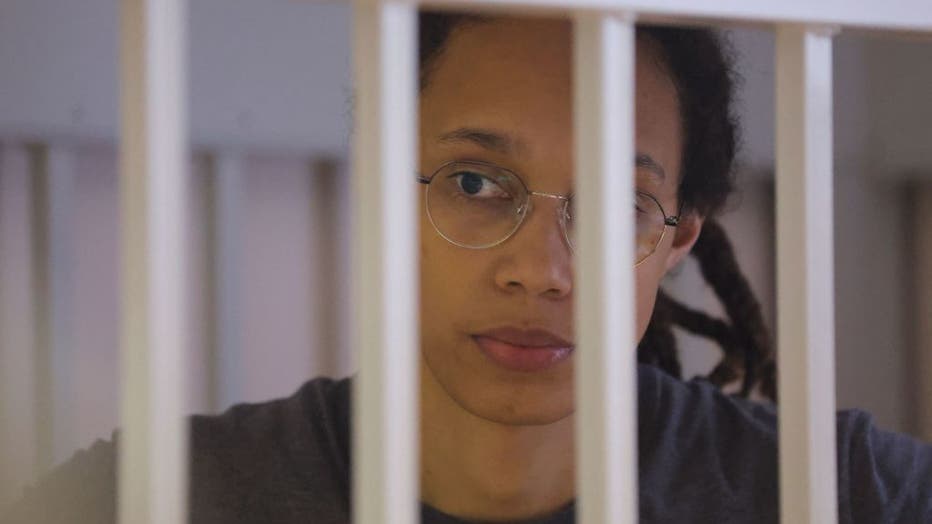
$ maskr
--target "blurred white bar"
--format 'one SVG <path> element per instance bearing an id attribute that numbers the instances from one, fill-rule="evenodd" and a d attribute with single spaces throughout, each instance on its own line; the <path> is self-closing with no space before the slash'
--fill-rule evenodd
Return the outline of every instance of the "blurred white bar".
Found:
<path id="1" fill-rule="evenodd" d="M 913 262 L 915 285 L 916 312 L 913 320 L 918 330 L 916 351 L 919 369 L 912 375 L 918 379 L 917 390 L 917 397 L 919 413 L 919 426 L 921 438 L 932 441 L 932 320 L 932 256 L 932 217 L 932 183 L 926 182 L 917 188 L 915 194 L 913 220 L 911 226 L 916 243 L 915 250 L 916 258 Z"/>
<path id="2" fill-rule="evenodd" d="M 185 325 L 184 279 L 186 191 L 185 50 L 186 6 L 182 0 L 122 0 L 121 5 L 120 57 L 121 77 L 121 269 L 122 434 L 120 438 L 118 476 L 118 518 L 122 524 L 182 524 L 187 516 L 187 429 L 183 419 Z"/>
<path id="3" fill-rule="evenodd" d="M 77 414 L 73 403 L 76 392 L 73 385 L 75 365 L 73 334 L 73 320 L 75 313 L 74 267 L 76 251 L 74 222 L 75 202 L 75 178 L 73 152 L 64 145 L 50 144 L 38 149 L 38 170 L 33 173 L 35 183 L 34 202 L 34 261 L 36 345 L 37 368 L 36 373 L 36 408 L 39 419 L 37 442 L 39 450 L 39 467 L 41 472 L 64 460 L 73 452 L 72 446 Z"/>
<path id="4" fill-rule="evenodd" d="M 778 26 L 776 42 L 776 94 L 777 278 L 779 390 L 779 426 L 781 521 L 785 524 L 825 524 L 837 521 L 835 426 L 833 218 L 832 42 L 831 30 L 792 26 Z"/>
<path id="5" fill-rule="evenodd" d="M 416 7 L 410 3 L 397 1 L 357 0 L 354 5 L 354 45 L 356 84 L 356 115 L 353 174 L 354 214 L 354 346 L 359 352 L 359 369 L 354 392 L 353 514 L 355 523 L 376 524 L 413 524 L 418 518 L 418 421 L 417 248 L 418 235 L 416 189 L 417 72 Z"/>
<path id="6" fill-rule="evenodd" d="M 243 252 L 241 248 L 243 236 L 243 203 L 245 196 L 243 160 L 240 154 L 228 150 L 218 152 L 213 160 L 213 234 L 212 273 L 214 294 L 212 306 L 215 317 L 213 328 L 214 356 L 211 373 L 211 400 L 215 411 L 243 400 L 242 389 L 246 381 L 243 351 L 241 342 L 243 325 L 241 284 Z"/>
<path id="7" fill-rule="evenodd" d="M 37 359 L 35 348 L 35 305 L 33 248 L 32 200 L 29 196 L 34 187 L 27 147 L 20 144 L 6 143 L 0 145 L 0 508 L 20 494 L 21 487 L 34 481 L 38 472 L 37 445 L 39 424 L 35 402 Z"/>
<path id="8" fill-rule="evenodd" d="M 472 9 L 493 8 L 527 12 L 533 10 L 562 11 L 594 10 L 626 12 L 633 12 L 643 19 L 709 19 L 760 22 L 802 23 L 826 25 L 841 25 L 866 28 L 911 31 L 932 31 L 932 11 L 928 0 L 897 0 L 888 2 L 839 0 L 779 0 L 575 0 L 425 0 L 424 5 Z"/>
<path id="9" fill-rule="evenodd" d="M 329 376 L 346 376 L 354 368 L 350 363 L 351 353 L 345 339 L 347 316 L 343 290 L 348 288 L 348 252 L 345 231 L 349 224 L 346 211 L 349 204 L 349 181 L 337 158 L 324 155 L 311 159 L 311 214 L 313 243 L 317 246 L 312 256 L 311 265 L 317 269 L 313 277 L 312 288 L 317 290 L 313 305 L 317 312 L 316 328 L 320 351 L 315 356 L 313 364 L 317 374 Z"/>
<path id="10" fill-rule="evenodd" d="M 636 345 L 634 324 L 634 219 L 629 203 L 633 199 L 634 139 L 635 48 L 633 19 L 593 13 L 578 14 L 575 26 L 575 119 L 577 190 L 579 220 L 576 226 L 579 240 L 576 265 L 577 306 L 575 314 L 577 330 L 576 373 L 576 434 L 578 513 L 580 523 L 631 524 L 638 522 Z"/>

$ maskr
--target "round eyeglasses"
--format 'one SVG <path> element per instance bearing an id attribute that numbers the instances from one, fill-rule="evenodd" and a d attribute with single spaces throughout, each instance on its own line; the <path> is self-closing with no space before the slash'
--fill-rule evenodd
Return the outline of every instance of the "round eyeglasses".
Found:
<path id="1" fill-rule="evenodd" d="M 427 214 L 431 223 L 439 235 L 454 245 L 471 249 L 484 249 L 503 243 L 517 231 L 532 208 L 530 196 L 559 200 L 557 218 L 570 250 L 576 249 L 574 196 L 557 195 L 529 190 L 521 178 L 510 170 L 488 163 L 476 161 L 454 161 L 442 165 L 429 177 L 418 176 L 418 181 L 425 185 Z M 681 219 L 677 216 L 666 216 L 661 204 L 650 194 L 638 191 L 635 194 L 636 237 L 635 266 L 651 255 L 662 240 L 667 226 L 676 226 Z"/>

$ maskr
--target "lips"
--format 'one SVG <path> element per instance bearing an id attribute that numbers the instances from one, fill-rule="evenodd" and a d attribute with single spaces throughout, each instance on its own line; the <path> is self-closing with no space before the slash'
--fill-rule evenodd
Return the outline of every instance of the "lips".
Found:
<path id="1" fill-rule="evenodd" d="M 568 358 L 574 352 L 574 345 L 565 339 L 546 330 L 534 329 L 523 329 L 512 327 L 503 327 L 475 334 L 472 336 L 481 351 L 494 363 L 509 370 L 527 372 L 543 371 L 555 366 Z"/>

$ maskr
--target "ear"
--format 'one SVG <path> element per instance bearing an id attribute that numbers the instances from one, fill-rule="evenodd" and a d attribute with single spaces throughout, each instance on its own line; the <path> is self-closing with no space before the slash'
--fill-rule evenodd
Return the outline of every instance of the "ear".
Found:
<path id="1" fill-rule="evenodd" d="M 682 215 L 679 223 L 673 229 L 675 234 L 672 247 L 667 257 L 666 262 L 665 272 L 669 271 L 677 265 L 690 251 L 698 239 L 703 225 L 704 218 L 696 213 L 687 213 Z"/>

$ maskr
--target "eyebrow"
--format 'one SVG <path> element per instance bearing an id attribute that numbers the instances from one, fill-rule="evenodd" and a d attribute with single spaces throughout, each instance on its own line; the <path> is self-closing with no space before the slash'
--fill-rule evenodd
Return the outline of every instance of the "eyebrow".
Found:
<path id="1" fill-rule="evenodd" d="M 636 167 L 641 167 L 646 169 L 656 176 L 661 183 L 665 181 L 666 177 L 665 171 L 662 166 L 649 155 L 644 153 L 636 153 L 635 162 Z"/>
<path id="2" fill-rule="evenodd" d="M 503 154 L 511 154 L 524 152 L 527 148 L 526 144 L 522 141 L 514 137 L 507 134 L 492 130 L 479 128 L 459 128 L 452 131 L 440 135 L 439 142 L 446 143 L 469 142 L 479 146 L 490 151 Z"/>
<path id="3" fill-rule="evenodd" d="M 466 142 L 474 144 L 493 152 L 503 154 L 514 154 L 526 151 L 527 147 L 524 142 L 508 134 L 489 129 L 464 127 L 441 134 L 438 139 L 442 143 L 457 143 Z M 661 165 L 648 154 L 637 152 L 635 158 L 635 166 L 647 169 L 662 183 L 666 178 L 665 171 Z"/>

